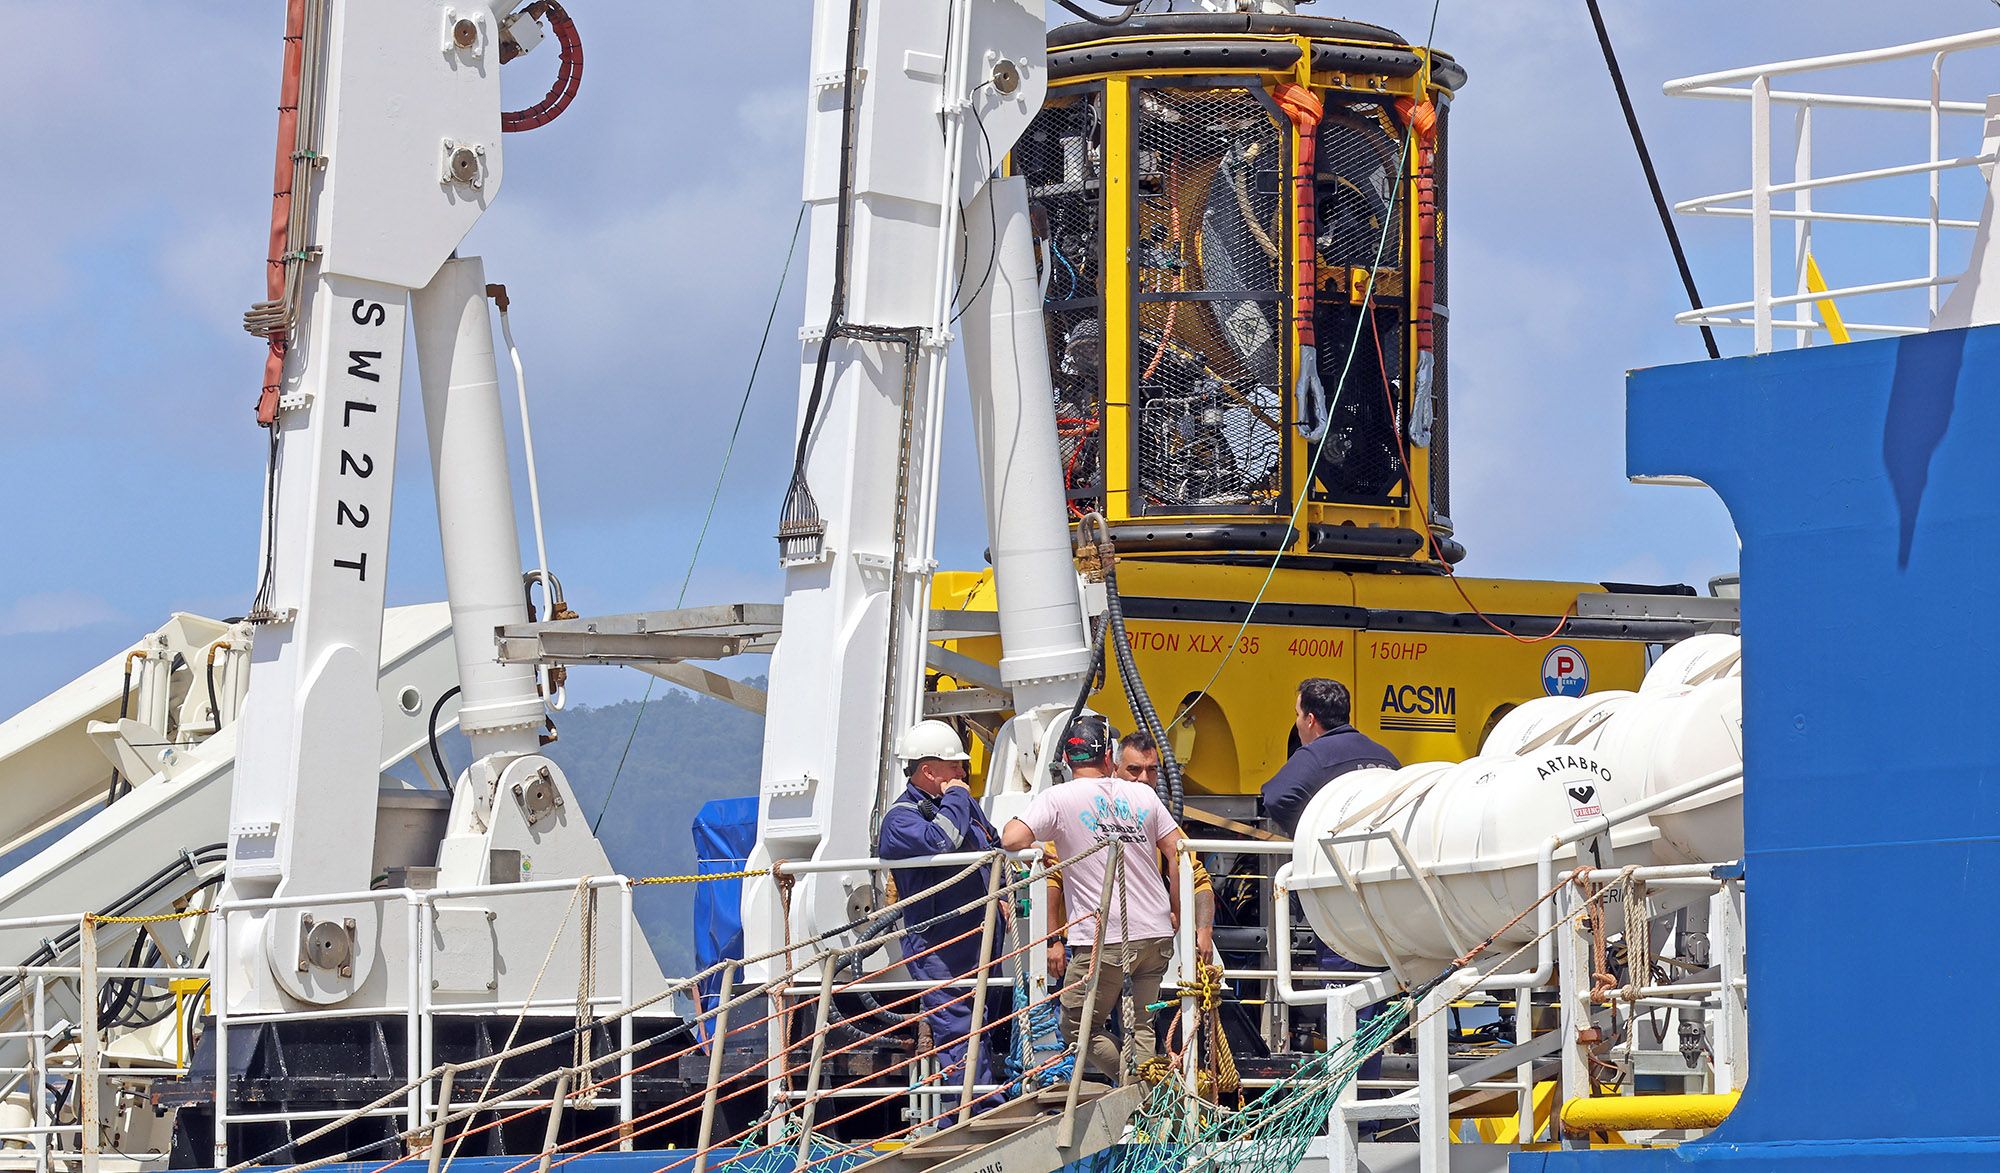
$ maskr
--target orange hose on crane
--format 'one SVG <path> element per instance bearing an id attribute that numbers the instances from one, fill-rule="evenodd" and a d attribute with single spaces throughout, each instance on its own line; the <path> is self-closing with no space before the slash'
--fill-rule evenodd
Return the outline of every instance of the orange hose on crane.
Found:
<path id="1" fill-rule="evenodd" d="M 524 110 L 503 112 L 501 126 L 503 133 L 515 133 L 535 129 L 555 120 L 568 108 L 580 88 L 583 66 L 583 55 L 580 36 L 572 19 L 558 0 L 539 0 L 526 9 L 530 19 L 546 19 L 559 47 L 559 62 L 557 75 L 544 97 Z M 511 49 L 503 46 L 502 55 L 503 63 L 512 57 Z"/>
<path id="2" fill-rule="evenodd" d="M 306 0 L 288 0 L 284 38 L 284 59 L 275 154 L 272 208 L 267 266 L 267 297 L 274 303 L 285 297 L 288 226 L 293 196 L 294 154 L 297 144 Z M 257 409 L 257 422 L 264 427 L 276 426 L 288 331 L 282 324 L 268 333 L 269 345 Z"/>

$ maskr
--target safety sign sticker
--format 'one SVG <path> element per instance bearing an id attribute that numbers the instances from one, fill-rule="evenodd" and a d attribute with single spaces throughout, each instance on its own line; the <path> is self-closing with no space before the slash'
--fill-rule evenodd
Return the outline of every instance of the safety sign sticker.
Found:
<path id="1" fill-rule="evenodd" d="M 1589 683 L 1589 667 L 1583 653 L 1570 645 L 1557 645 L 1545 655 L 1542 666 L 1542 682 L 1546 693 L 1551 696 L 1581 697 L 1587 692 Z"/>
<path id="2" fill-rule="evenodd" d="M 1611 783 L 1611 771 L 1596 760 L 1582 754 L 1568 753 L 1549 757 L 1537 766 L 1538 780 L 1554 779 L 1563 787 L 1573 822 L 1584 822 L 1603 816 L 1601 786 Z"/>

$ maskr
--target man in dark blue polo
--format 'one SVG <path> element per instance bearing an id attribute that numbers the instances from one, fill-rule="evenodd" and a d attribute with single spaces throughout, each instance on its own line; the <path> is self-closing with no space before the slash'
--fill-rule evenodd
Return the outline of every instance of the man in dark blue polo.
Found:
<path id="1" fill-rule="evenodd" d="M 909 783 L 884 814 L 877 843 L 880 857 L 888 861 L 997 848 L 1000 837 L 971 795 L 967 779 L 967 753 L 956 731 L 943 721 L 927 720 L 912 727 L 899 742 L 897 752 Z M 902 944 L 910 979 L 935 983 L 972 978 L 979 966 L 980 934 L 989 879 L 983 866 L 934 895 L 916 901 L 903 912 L 902 923 L 914 927 Z M 970 987 L 945 987 L 926 991 L 921 998 L 946 1087 L 961 1083 L 972 1017 Z M 905 895 L 923 891 L 964 869 L 962 865 L 895 868 L 897 890 Z M 976 1084 L 999 1083 L 1007 1044 L 1000 1031 L 990 1031 L 981 1038 Z M 986 1005 L 989 1022 L 1005 997 L 989 989 Z M 996 920 L 994 942 L 1003 940 L 1004 924 Z"/>
<path id="2" fill-rule="evenodd" d="M 1332 780 L 1353 771 L 1368 768 L 1399 769 L 1400 763 L 1390 751 L 1350 725 L 1350 699 L 1347 689 L 1338 681 L 1313 677 L 1300 683 L 1295 706 L 1295 725 L 1301 746 L 1260 790 L 1265 815 L 1289 837 L 1296 837 L 1300 819 L 1313 797 Z M 1316 964 L 1325 971 L 1350 971 L 1360 968 L 1315 938 Z M 1356 1074 L 1359 1079 L 1374 1079 L 1380 1076 L 1382 1062 L 1379 1053 L 1366 1060 Z M 1359 1022 L 1364 1024 L 1381 1011 L 1380 1002 L 1361 1011 Z M 1379 1092 L 1365 1088 L 1361 1098 L 1376 1098 Z"/>
<path id="3" fill-rule="evenodd" d="M 1260 790 L 1265 815 L 1288 837 L 1296 837 L 1299 821 L 1310 801 L 1329 781 L 1352 771 L 1365 768 L 1397 768 L 1401 765 L 1392 753 L 1350 724 L 1350 701 L 1347 689 L 1337 681 L 1321 678 L 1303 680 L 1296 691 L 1295 724 L 1301 746 Z"/>

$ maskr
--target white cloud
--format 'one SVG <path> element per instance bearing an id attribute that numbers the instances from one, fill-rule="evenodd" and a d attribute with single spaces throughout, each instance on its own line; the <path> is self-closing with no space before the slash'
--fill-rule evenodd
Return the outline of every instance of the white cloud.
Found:
<path id="1" fill-rule="evenodd" d="M 0 637 L 63 632 L 125 618 L 120 612 L 104 599 L 93 594 L 64 590 L 25 596 L 0 610 Z"/>

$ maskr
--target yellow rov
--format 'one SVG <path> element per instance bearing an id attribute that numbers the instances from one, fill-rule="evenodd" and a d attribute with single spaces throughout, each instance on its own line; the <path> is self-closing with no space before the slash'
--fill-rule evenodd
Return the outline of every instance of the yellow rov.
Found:
<path id="1" fill-rule="evenodd" d="M 1499 716 L 1530 697 L 1637 686 L 1652 645 L 1691 633 L 1688 622 L 1580 614 L 1601 584 L 1459 579 L 1450 569 L 1464 555 L 1449 522 L 1447 164 L 1451 101 L 1467 75 L 1455 61 L 1370 24 L 1302 15 L 1180 13 L 1137 16 L 1112 28 L 1079 23 L 1051 31 L 1049 99 L 1008 163 L 1028 181 L 1045 284 L 1044 311 L 1069 503 L 1075 519 L 1100 515 L 1117 554 L 1117 582 L 1132 655 L 1185 774 L 1190 809 L 1242 821 L 1255 817 L 1254 796 L 1291 750 L 1292 689 L 1306 676 L 1334 677 L 1352 691 L 1355 724 L 1408 761 L 1470 757 Z M 938 610 L 991 610 L 994 600 L 990 571 L 939 574 L 933 601 Z M 1129 731 L 1137 724 L 1125 687 L 1111 671 L 1091 702 Z M 954 650 L 993 664 L 998 641 L 966 640 Z"/>

